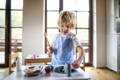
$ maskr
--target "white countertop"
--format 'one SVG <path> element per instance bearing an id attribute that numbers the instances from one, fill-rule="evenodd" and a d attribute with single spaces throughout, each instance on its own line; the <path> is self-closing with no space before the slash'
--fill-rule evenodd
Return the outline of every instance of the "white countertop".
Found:
<path id="1" fill-rule="evenodd" d="M 18 72 L 14 72 L 10 75 L 5 78 L 4 80 L 90 80 L 90 78 L 84 71 L 79 68 L 78 67 L 77 72 L 71 73 L 71 77 L 67 77 L 67 74 L 63 73 L 62 75 L 62 73 L 50 72 L 50 74 L 43 73 L 38 75 L 39 76 L 30 77 L 26 77 L 24 76 L 25 74 L 23 70 Z"/>

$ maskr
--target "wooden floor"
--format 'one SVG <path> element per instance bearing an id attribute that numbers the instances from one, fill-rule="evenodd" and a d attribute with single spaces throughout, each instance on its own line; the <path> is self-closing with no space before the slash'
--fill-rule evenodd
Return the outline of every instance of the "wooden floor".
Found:
<path id="1" fill-rule="evenodd" d="M 120 73 L 117 73 L 111 70 L 107 69 L 103 68 L 105 69 L 98 69 L 91 67 L 87 67 L 86 66 L 85 71 L 91 78 L 91 80 L 120 80 Z"/>
<path id="2" fill-rule="evenodd" d="M 97 69 L 93 67 L 87 67 L 86 66 L 85 71 L 91 78 L 91 80 L 120 80 L 120 73 L 117 73 L 111 70 L 107 69 Z M 4 72 L 4 70 L 7 71 L 6 69 L 0 69 L 0 80 L 3 80 L 7 75 L 8 77 L 8 73 Z"/>

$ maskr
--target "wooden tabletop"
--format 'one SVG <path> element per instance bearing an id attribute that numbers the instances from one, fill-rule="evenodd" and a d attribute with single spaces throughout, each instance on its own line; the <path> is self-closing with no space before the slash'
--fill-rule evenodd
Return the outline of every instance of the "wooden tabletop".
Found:
<path id="1" fill-rule="evenodd" d="M 51 58 L 46 54 L 39 54 L 41 55 L 35 54 L 31 54 L 33 55 L 28 55 L 25 60 L 25 64 L 40 63 L 44 63 L 51 62 Z"/>

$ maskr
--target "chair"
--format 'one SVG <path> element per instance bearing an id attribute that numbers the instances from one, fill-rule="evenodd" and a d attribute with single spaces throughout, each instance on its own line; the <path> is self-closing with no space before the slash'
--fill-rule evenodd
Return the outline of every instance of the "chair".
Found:
<path id="1" fill-rule="evenodd" d="M 17 51 L 16 53 L 9 55 L 9 74 L 13 72 L 12 69 L 12 64 L 13 66 L 12 60 L 15 59 L 15 62 L 19 60 L 19 53 Z M 16 66 L 17 66 L 17 65 L 16 64 Z"/>

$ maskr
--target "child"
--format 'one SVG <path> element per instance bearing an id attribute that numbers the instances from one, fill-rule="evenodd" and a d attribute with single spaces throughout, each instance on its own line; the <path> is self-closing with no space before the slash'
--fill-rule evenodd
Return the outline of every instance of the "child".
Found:
<path id="1" fill-rule="evenodd" d="M 70 33 L 70 30 L 75 27 L 75 16 L 72 12 L 68 11 L 64 11 L 60 12 L 60 13 L 58 21 L 58 26 L 59 32 L 55 38 L 55 39 L 52 44 L 52 46 L 48 45 L 47 48 L 49 55 L 51 52 L 52 58 L 52 64 L 57 65 L 62 65 L 66 63 L 71 64 L 73 64 L 71 65 L 75 68 L 78 68 L 83 56 L 83 48 L 82 48 L 80 43 L 77 39 L 75 35 L 75 33 L 74 35 L 71 31 Z M 77 59 L 73 59 L 75 58 L 76 49 L 79 54 L 79 55 Z"/>

